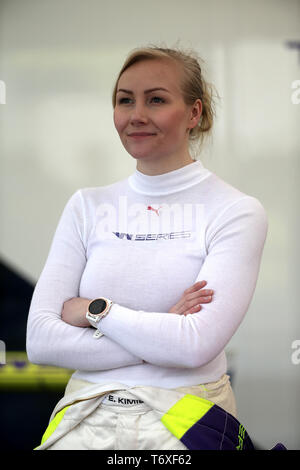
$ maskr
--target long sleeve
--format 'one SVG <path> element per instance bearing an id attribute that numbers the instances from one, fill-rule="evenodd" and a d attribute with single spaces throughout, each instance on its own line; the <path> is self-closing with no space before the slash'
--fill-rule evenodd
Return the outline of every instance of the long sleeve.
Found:
<path id="1" fill-rule="evenodd" d="M 27 329 L 27 352 L 29 360 L 34 363 L 53 365 L 72 369 L 91 370 L 104 370 L 142 363 L 141 359 L 132 354 L 108 337 L 96 341 L 93 337 L 94 329 L 76 327 L 66 324 L 61 318 L 61 312 L 65 301 L 71 298 L 79 296 L 79 289 L 81 277 L 86 265 L 86 255 L 85 244 L 86 232 L 83 203 L 80 189 L 67 202 L 58 224 L 46 263 L 35 287 L 29 311 Z"/>
<path id="2" fill-rule="evenodd" d="M 138 357 L 143 358 L 146 362 L 165 367 L 198 368 L 206 364 L 217 356 L 222 351 L 237 329 L 245 315 L 252 299 L 257 281 L 262 254 L 267 232 L 268 223 L 265 210 L 258 200 L 250 196 L 246 196 L 226 207 L 216 218 L 206 232 L 206 247 L 207 255 L 195 282 L 203 279 L 207 281 L 207 287 L 214 290 L 213 302 L 203 305 L 200 312 L 186 316 L 156 312 L 137 311 L 115 304 L 108 315 L 100 323 L 99 327 L 104 334 Z"/>

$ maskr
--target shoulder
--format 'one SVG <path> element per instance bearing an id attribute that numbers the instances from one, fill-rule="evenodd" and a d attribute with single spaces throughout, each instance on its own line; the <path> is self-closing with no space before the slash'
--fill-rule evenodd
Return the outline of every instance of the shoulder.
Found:
<path id="1" fill-rule="evenodd" d="M 96 206 L 101 203 L 105 202 L 109 202 L 117 197 L 125 191 L 126 191 L 127 180 L 125 179 L 108 185 L 103 186 L 85 187 L 77 189 L 76 191 L 72 193 L 67 202 L 67 206 L 68 205 L 87 208 Z"/>
<path id="2" fill-rule="evenodd" d="M 106 199 L 118 195 L 124 191 L 126 187 L 127 183 L 127 179 L 125 179 L 108 185 L 102 186 L 90 187 L 86 187 L 78 189 L 75 194 L 79 193 L 82 199 L 86 201 L 88 200 L 103 201 L 104 197 Z"/>
<path id="3" fill-rule="evenodd" d="M 203 194 L 204 202 L 204 212 L 206 215 L 207 226 L 206 228 L 208 240 L 212 240 L 217 236 L 229 236 L 234 238 L 237 233 L 242 234 L 265 238 L 268 228 L 268 218 L 266 210 L 261 201 L 255 196 L 246 193 L 242 191 L 223 180 L 213 173 L 211 173 L 210 177 L 206 179 L 206 188 L 204 188 L 205 194 Z"/>
<path id="4" fill-rule="evenodd" d="M 227 214 L 237 215 L 248 214 L 250 213 L 259 215 L 264 218 L 267 218 L 267 213 L 261 201 L 256 196 L 248 194 L 235 187 L 222 179 L 215 174 L 211 172 L 209 178 L 206 178 L 203 198 L 207 207 L 208 211 L 212 213 L 215 220 Z"/>

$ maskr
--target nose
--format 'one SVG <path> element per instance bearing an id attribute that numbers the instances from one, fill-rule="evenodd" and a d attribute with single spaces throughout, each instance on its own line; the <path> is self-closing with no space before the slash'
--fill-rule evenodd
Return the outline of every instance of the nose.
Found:
<path id="1" fill-rule="evenodd" d="M 132 109 L 130 119 L 130 123 L 133 124 L 145 123 L 148 119 L 146 109 L 143 103 L 137 103 L 137 101 L 135 105 Z"/>

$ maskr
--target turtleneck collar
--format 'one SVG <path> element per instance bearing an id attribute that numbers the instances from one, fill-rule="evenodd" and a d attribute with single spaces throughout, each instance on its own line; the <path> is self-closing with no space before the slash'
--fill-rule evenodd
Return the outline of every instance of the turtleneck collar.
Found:
<path id="1" fill-rule="evenodd" d="M 151 176 L 150 175 L 146 175 L 137 170 L 128 178 L 129 186 L 135 191 L 141 194 L 148 195 L 165 195 L 184 190 L 200 182 L 210 174 L 210 171 L 205 168 L 200 160 L 197 160 L 183 167 L 164 174 Z"/>

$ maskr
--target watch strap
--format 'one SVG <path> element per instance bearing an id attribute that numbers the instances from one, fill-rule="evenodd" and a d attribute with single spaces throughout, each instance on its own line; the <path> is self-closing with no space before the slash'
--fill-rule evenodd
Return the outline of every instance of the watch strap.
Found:
<path id="1" fill-rule="evenodd" d="M 94 334 L 93 333 L 93 338 L 97 339 L 102 337 L 103 335 L 104 337 L 104 333 L 103 333 L 98 329 L 97 328 Z"/>
<path id="2" fill-rule="evenodd" d="M 113 303 L 110 299 L 102 298 L 106 301 L 107 305 L 106 309 L 102 312 L 98 314 L 94 314 L 90 313 L 89 308 L 86 314 L 86 317 L 92 327 L 94 327 L 96 330 L 93 336 L 96 339 L 101 337 L 105 335 L 98 329 L 98 328 L 100 320 L 106 316 L 108 314 Z M 91 301 L 89 305 L 90 305 L 95 299 Z"/>

